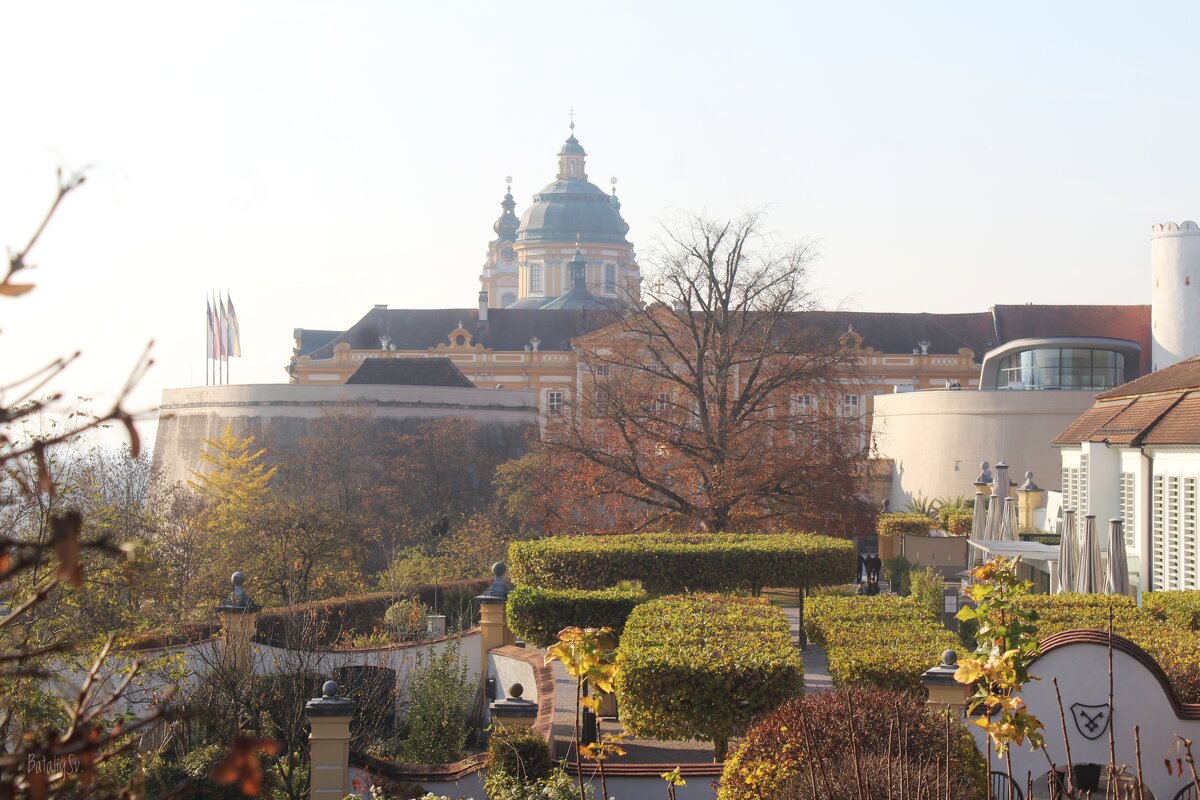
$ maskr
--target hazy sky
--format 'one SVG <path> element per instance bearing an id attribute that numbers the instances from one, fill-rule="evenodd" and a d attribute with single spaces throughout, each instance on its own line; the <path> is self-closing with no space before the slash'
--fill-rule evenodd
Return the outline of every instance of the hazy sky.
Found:
<path id="1" fill-rule="evenodd" d="M 140 407 L 156 405 L 162 388 L 203 383 L 205 291 L 230 288 L 239 310 L 245 358 L 233 363 L 234 382 L 285 382 L 294 327 L 346 329 L 376 302 L 398 307 L 470 307 L 508 173 L 521 211 L 552 175 L 572 105 L 592 180 L 603 187 L 615 174 L 632 242 L 646 249 L 661 217 L 678 208 L 728 214 L 764 203 L 781 238 L 816 238 L 823 253 L 813 276 L 828 302 L 868 310 L 965 312 L 1004 302 L 1143 303 L 1149 300 L 1148 234 L 1151 223 L 1200 216 L 1197 3 L 751 3 L 294 2 L 273 3 L 5 3 L 0 9 L 0 244 L 21 245 L 52 195 L 55 165 L 93 165 L 88 184 L 68 202 L 34 255 L 38 291 L 19 301 L 5 300 L 0 351 L 7 379 L 81 346 L 85 357 L 59 387 L 103 402 L 151 337 L 158 363 L 136 396 Z"/>

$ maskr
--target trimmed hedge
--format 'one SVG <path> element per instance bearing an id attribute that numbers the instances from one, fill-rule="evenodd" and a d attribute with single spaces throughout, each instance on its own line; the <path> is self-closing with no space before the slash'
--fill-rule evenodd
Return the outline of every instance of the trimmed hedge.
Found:
<path id="1" fill-rule="evenodd" d="M 972 509 L 953 507 L 944 507 L 939 510 L 939 519 L 941 528 L 953 536 L 969 536 L 973 522 L 974 514 Z"/>
<path id="2" fill-rule="evenodd" d="M 879 514 L 877 518 L 877 533 L 881 536 L 891 536 L 906 535 L 927 536 L 930 529 L 938 527 L 938 521 L 931 517 L 918 513 L 894 512 Z"/>
<path id="3" fill-rule="evenodd" d="M 1028 595 L 1020 598 L 1020 605 L 1038 612 L 1038 631 L 1041 638 L 1066 630 L 1086 628 L 1108 631 L 1108 608 L 1113 608 L 1113 632 L 1134 642 L 1147 651 L 1165 672 L 1179 699 L 1187 703 L 1200 703 L 1200 632 L 1190 630 L 1180 617 L 1167 616 L 1164 609 L 1161 617 L 1147 608 L 1138 608 L 1133 598 L 1117 595 L 1067 593 L 1054 595 Z M 1174 601 L 1153 601 L 1156 609 Z M 1154 596 L 1146 593 L 1143 598 Z"/>
<path id="4" fill-rule="evenodd" d="M 815 586 L 853 582 L 856 572 L 856 548 L 849 540 L 811 534 L 682 534 L 658 533 L 557 537 L 511 543 L 508 564 L 515 583 L 555 589 L 602 589 L 617 585 L 622 581 L 639 581 L 651 596 L 690 592 L 711 592 L 758 591 L 767 586 Z"/>
<path id="5" fill-rule="evenodd" d="M 1040 532 L 1026 532 L 1019 534 L 1019 540 L 1022 541 L 1032 542 L 1054 546 L 1060 545 L 1060 535 L 1056 533 Z"/>
<path id="6" fill-rule="evenodd" d="M 807 629 L 810 641 L 826 647 L 831 678 L 840 686 L 868 684 L 887 689 L 918 692 L 924 690 L 919 679 L 925 671 L 939 663 L 941 654 L 945 649 L 961 649 L 958 638 L 942 626 L 935 615 L 914 598 L 889 595 L 811 598 L 806 605 Z"/>
<path id="7" fill-rule="evenodd" d="M 718 595 L 668 596 L 637 606 L 628 619 L 619 651 L 616 688 L 623 726 L 633 735 L 671 740 L 701 739 L 714 741 L 717 759 L 722 760 L 727 740 L 745 733 L 754 718 L 803 693 L 803 661 L 791 641 L 789 625 L 782 611 L 764 599 Z"/>
<path id="8" fill-rule="evenodd" d="M 294 647 L 302 643 L 307 646 L 331 646 L 347 635 L 368 634 L 385 625 L 384 616 L 388 608 L 398 600 L 418 596 L 423 604 L 432 607 L 436 593 L 440 607 L 444 607 L 445 598 L 456 593 L 478 595 L 491 584 L 491 579 L 482 578 L 477 580 L 452 581 L 421 586 L 401 595 L 391 592 L 379 592 L 328 599 L 284 607 L 266 609 L 258 616 L 255 642 L 280 647 Z"/>
<path id="9" fill-rule="evenodd" d="M 1200 630 L 1200 591 L 1191 590 L 1189 591 L 1163 591 L 1142 593 L 1143 608 L 1160 619 L 1191 630 Z"/>
<path id="10" fill-rule="evenodd" d="M 560 631 L 567 627 L 611 627 L 619 637 L 625 626 L 626 619 L 635 607 L 650 598 L 644 590 L 608 589 L 604 590 L 546 589 L 518 585 L 509 593 L 506 606 L 507 623 L 517 636 L 538 647 L 547 647 L 555 642 Z"/>

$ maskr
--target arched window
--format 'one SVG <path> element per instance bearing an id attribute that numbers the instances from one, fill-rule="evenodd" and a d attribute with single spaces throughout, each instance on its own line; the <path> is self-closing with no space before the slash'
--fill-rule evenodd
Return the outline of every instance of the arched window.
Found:
<path id="1" fill-rule="evenodd" d="M 501 298 L 501 307 L 506 308 L 511 305 L 516 300 L 515 296 L 511 293 L 505 293 Z"/>

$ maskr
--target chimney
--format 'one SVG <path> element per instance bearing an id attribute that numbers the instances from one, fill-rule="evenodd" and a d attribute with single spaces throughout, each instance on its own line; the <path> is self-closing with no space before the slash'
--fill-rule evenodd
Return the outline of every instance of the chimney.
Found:
<path id="1" fill-rule="evenodd" d="M 478 319 L 481 323 L 487 321 L 488 317 L 488 292 L 481 290 L 478 296 L 479 310 L 478 315 Z"/>

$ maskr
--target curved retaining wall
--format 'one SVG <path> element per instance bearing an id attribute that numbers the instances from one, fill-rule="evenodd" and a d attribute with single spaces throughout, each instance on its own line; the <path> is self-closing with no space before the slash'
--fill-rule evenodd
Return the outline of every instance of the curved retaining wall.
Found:
<path id="1" fill-rule="evenodd" d="M 1025 471 L 1032 470 L 1035 482 L 1041 489 L 1060 490 L 1061 461 L 1059 451 L 1051 446 L 1051 442 L 1092 404 L 1093 394 L 1085 391 L 1018 391 L 935 390 L 874 397 L 873 433 L 880 456 L 894 460 L 894 473 L 890 495 L 891 507 L 899 511 L 914 497 L 936 498 L 973 495 L 973 480 L 978 476 L 980 461 L 1007 461 L 1013 482 L 1023 483 Z"/>
<path id="2" fill-rule="evenodd" d="M 293 451 L 313 431 L 313 423 L 334 413 L 360 414 L 370 419 L 380 434 L 411 431 L 423 420 L 447 417 L 468 417 L 480 423 L 482 446 L 504 459 L 516 457 L 527 451 L 526 434 L 537 422 L 536 400 L 533 392 L 443 387 L 359 385 L 329 385 L 256 384 L 164 389 L 154 450 L 155 486 L 167 486 L 187 479 L 192 471 L 201 470 L 199 455 L 205 439 L 218 438 L 228 426 L 239 436 L 254 435 L 260 445 L 276 451 Z"/>

